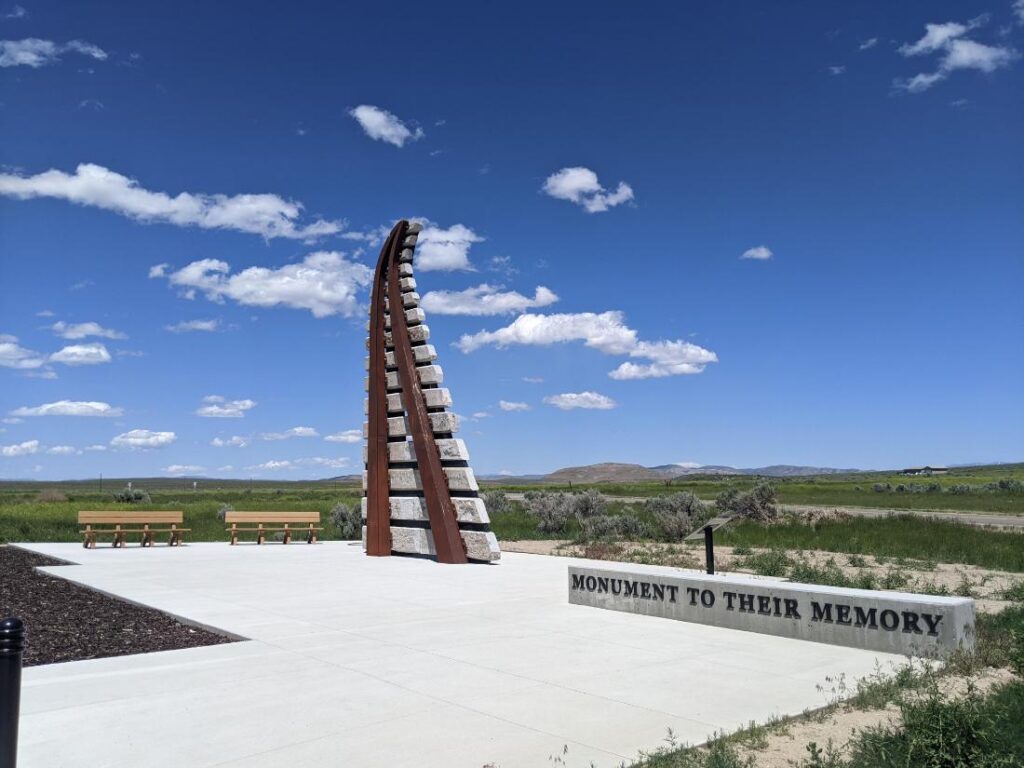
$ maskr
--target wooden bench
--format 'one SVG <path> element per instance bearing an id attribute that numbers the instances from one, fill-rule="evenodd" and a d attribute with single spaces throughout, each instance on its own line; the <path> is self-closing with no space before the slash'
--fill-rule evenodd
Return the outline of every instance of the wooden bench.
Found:
<path id="1" fill-rule="evenodd" d="M 180 527 L 183 521 L 183 512 L 177 511 L 80 511 L 78 515 L 78 524 L 84 526 L 81 532 L 84 538 L 83 547 L 88 548 L 95 548 L 97 535 L 113 535 L 113 547 L 126 547 L 126 534 L 141 534 L 141 546 L 146 547 L 153 546 L 154 534 L 169 534 L 169 546 L 176 546 L 182 544 L 182 534 L 192 529 Z M 96 528 L 97 525 L 113 525 L 113 528 Z"/>
<path id="2" fill-rule="evenodd" d="M 264 544 L 267 532 L 284 532 L 283 543 L 289 544 L 294 533 L 305 534 L 307 543 L 312 544 L 317 542 L 317 534 L 321 529 L 318 525 L 320 521 L 320 512 L 282 511 L 226 511 L 225 522 L 232 524 L 226 529 L 230 534 L 230 544 L 237 544 L 239 532 L 257 532 L 257 544 Z M 247 524 L 251 527 L 238 527 Z"/>

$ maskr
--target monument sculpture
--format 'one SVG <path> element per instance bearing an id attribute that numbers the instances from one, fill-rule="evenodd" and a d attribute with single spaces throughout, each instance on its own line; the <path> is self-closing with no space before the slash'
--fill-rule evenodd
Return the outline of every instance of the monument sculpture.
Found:
<path id="1" fill-rule="evenodd" d="M 501 556 L 472 468 L 464 441 L 453 437 L 459 426 L 449 391 L 441 387 L 443 376 L 434 346 L 428 343 L 430 335 L 413 274 L 413 259 L 421 224 L 401 220 L 394 226 L 382 248 L 374 275 L 368 328 L 367 389 L 362 510 L 364 547 L 369 556 L 412 555 L 430 556 L 443 563 L 492 562 Z"/>

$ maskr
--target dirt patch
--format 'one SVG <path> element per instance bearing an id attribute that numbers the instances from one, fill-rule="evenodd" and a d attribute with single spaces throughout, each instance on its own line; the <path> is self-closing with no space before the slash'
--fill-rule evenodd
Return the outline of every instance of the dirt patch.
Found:
<path id="1" fill-rule="evenodd" d="M 741 748 L 742 754 L 754 757 L 758 768 L 790 768 L 809 756 L 805 745 L 815 743 L 822 749 L 829 743 L 841 749 L 859 732 L 881 726 L 898 726 L 901 722 L 899 707 L 894 703 L 883 708 L 860 710 L 841 703 L 830 711 L 812 714 L 771 727 L 765 739 L 755 746 Z M 972 678 L 954 676 L 941 678 L 936 682 L 943 698 L 956 698 L 964 696 L 970 687 L 983 695 L 995 686 L 1013 680 L 1013 675 L 1006 669 L 990 669 Z"/>
<path id="2" fill-rule="evenodd" d="M 128 603 L 34 569 L 39 566 L 63 565 L 65 563 L 11 546 L 0 546 L 0 616 L 18 616 L 27 626 L 24 666 L 187 648 L 233 642 L 232 638 L 186 625 L 158 611 Z"/>

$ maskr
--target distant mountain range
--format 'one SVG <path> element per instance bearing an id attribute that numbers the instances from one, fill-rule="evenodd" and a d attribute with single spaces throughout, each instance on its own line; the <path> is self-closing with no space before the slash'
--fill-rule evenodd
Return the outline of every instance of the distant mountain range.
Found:
<path id="1" fill-rule="evenodd" d="M 636 464 L 610 462 L 560 469 L 546 475 L 507 476 L 503 475 L 484 475 L 479 479 L 514 484 L 535 482 L 557 484 L 582 483 L 620 483 L 668 480 L 677 477 L 689 475 L 753 475 L 775 477 L 785 477 L 856 473 L 862 470 L 790 465 L 776 465 L 754 468 L 736 468 L 722 465 L 686 466 L 667 464 L 648 467 Z"/>

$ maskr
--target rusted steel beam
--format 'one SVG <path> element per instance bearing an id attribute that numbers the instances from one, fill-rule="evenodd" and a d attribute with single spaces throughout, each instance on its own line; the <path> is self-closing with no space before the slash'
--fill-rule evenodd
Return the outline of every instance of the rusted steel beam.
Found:
<path id="1" fill-rule="evenodd" d="M 375 273 L 371 299 L 370 332 L 369 401 L 367 459 L 367 527 L 366 550 L 370 556 L 391 556 L 389 464 L 388 446 L 387 397 L 384 300 L 392 262 L 396 263 L 405 225 L 405 221 L 397 223 L 382 247 Z"/>
<path id="2" fill-rule="evenodd" d="M 456 512 L 451 497 L 422 392 L 410 340 L 400 286 L 399 263 L 396 253 L 388 269 L 387 289 L 394 353 L 407 417 L 414 447 L 438 562 L 460 564 L 468 562 L 466 550 L 459 530 Z M 400 235 L 396 242 L 403 240 L 408 223 L 402 220 L 391 233 Z M 386 403 L 383 410 L 386 417 Z"/>

